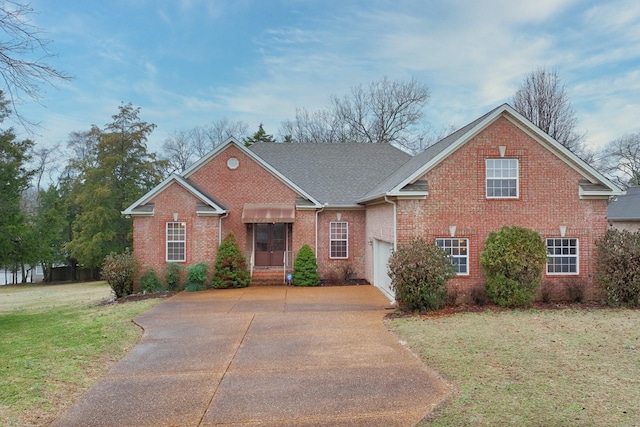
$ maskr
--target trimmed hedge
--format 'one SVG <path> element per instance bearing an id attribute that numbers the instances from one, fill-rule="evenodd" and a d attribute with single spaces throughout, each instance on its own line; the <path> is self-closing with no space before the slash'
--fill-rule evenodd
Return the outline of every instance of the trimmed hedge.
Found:
<path id="1" fill-rule="evenodd" d="M 490 233 L 485 243 L 484 249 L 480 257 L 480 263 L 486 276 L 486 293 L 490 300 L 503 307 L 526 307 L 531 304 L 540 285 L 543 270 L 546 263 L 546 246 L 538 232 L 518 226 L 508 227 L 504 226 L 499 231 Z"/>
<path id="2" fill-rule="evenodd" d="M 250 273 L 247 266 L 246 260 L 240 249 L 233 232 L 229 232 L 220 245 L 216 259 L 214 276 L 212 282 L 212 288 L 240 288 L 248 286 L 251 280 Z"/>

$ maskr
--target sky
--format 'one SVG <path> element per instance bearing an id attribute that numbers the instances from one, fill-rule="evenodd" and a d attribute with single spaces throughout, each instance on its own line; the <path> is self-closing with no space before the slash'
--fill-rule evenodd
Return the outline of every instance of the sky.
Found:
<path id="1" fill-rule="evenodd" d="M 281 122 L 295 118 L 296 107 L 313 111 L 328 107 L 331 95 L 345 96 L 351 87 L 387 77 L 392 80 L 416 80 L 428 86 L 431 96 L 423 119 L 436 131 L 463 126 L 510 99 L 527 74 L 542 67 L 557 70 L 578 118 L 578 131 L 586 134 L 586 145 L 596 149 L 625 134 L 640 132 L 640 3 L 636 0 L 591 1 L 587 0 L 114 0 L 30 0 L 35 13 L 29 17 L 51 42 L 47 47 L 56 56 L 45 61 L 74 79 L 43 87 L 40 103 L 25 99 L 17 108 L 27 119 L 40 124 L 32 137 L 39 146 L 66 145 L 70 133 L 108 124 L 122 102 L 140 107 L 140 119 L 158 126 L 147 141 L 150 151 L 159 151 L 163 141 L 174 132 L 207 125 L 222 118 L 245 121 L 253 134 L 263 122 L 265 131 L 278 137 Z"/>

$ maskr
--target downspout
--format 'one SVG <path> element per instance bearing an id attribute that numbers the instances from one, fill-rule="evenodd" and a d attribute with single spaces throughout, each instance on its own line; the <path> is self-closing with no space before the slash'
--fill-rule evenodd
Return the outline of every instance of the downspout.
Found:
<path id="1" fill-rule="evenodd" d="M 325 203 L 320 210 L 317 210 L 315 214 L 315 253 L 316 259 L 318 256 L 318 217 L 319 213 L 323 211 L 327 205 L 327 203 Z"/>
<path id="2" fill-rule="evenodd" d="M 387 195 L 385 195 L 384 201 L 393 205 L 393 251 L 395 251 L 397 247 L 397 205 L 395 201 L 389 200 Z"/>
<path id="3" fill-rule="evenodd" d="M 217 246 L 220 246 L 222 242 L 222 219 L 228 217 L 229 213 L 227 212 L 225 212 L 225 214 L 220 216 L 219 219 L 219 245 Z"/>

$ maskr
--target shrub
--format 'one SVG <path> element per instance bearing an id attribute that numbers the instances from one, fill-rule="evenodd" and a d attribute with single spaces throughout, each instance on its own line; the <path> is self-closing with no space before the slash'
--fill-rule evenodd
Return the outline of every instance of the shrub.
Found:
<path id="1" fill-rule="evenodd" d="M 109 284 L 117 299 L 130 294 L 133 292 L 133 284 L 137 271 L 137 264 L 131 252 L 128 250 L 120 254 L 112 253 L 106 256 L 102 268 L 102 277 Z"/>
<path id="2" fill-rule="evenodd" d="M 567 292 L 569 301 L 576 303 L 581 303 L 585 301 L 585 283 L 581 281 L 576 281 L 567 284 Z"/>
<path id="3" fill-rule="evenodd" d="M 537 232 L 519 226 L 509 227 L 504 226 L 499 231 L 490 233 L 485 243 L 485 247 L 480 257 L 480 263 L 487 279 L 486 286 L 487 297 L 495 303 L 503 307 L 525 307 L 531 304 L 540 285 L 542 274 L 546 261 L 546 246 Z"/>
<path id="4" fill-rule="evenodd" d="M 140 291 L 144 293 L 150 293 L 159 292 L 165 289 L 164 288 L 157 274 L 153 268 L 148 268 L 143 274 L 140 279 Z"/>
<path id="5" fill-rule="evenodd" d="M 353 277 L 355 273 L 355 271 L 352 264 L 351 263 L 347 263 L 342 266 L 341 271 L 342 275 L 342 279 L 344 283 L 348 283 Z"/>
<path id="6" fill-rule="evenodd" d="M 173 291 L 180 290 L 182 285 L 181 282 L 181 273 L 183 268 L 180 264 L 174 263 L 170 263 L 166 265 L 164 273 L 165 277 L 165 281 L 168 289 Z"/>
<path id="7" fill-rule="evenodd" d="M 421 239 L 415 239 L 406 246 L 401 247 L 389 258 L 388 272 L 392 281 L 391 285 L 395 292 L 396 298 L 404 309 L 426 311 L 439 309 L 445 304 L 447 297 L 447 291 L 446 284 L 449 279 L 455 276 L 455 268 L 446 252 L 434 244 Z"/>
<path id="8" fill-rule="evenodd" d="M 186 282 L 184 290 L 192 292 L 204 290 L 206 286 L 208 267 L 206 263 L 202 262 L 194 265 L 188 266 L 186 270 L 187 274 Z"/>
<path id="9" fill-rule="evenodd" d="M 483 306 L 487 304 L 488 302 L 488 298 L 486 293 L 486 289 L 483 287 L 479 288 L 475 288 L 470 292 L 471 299 L 475 305 L 479 306 Z"/>
<path id="10" fill-rule="evenodd" d="M 309 245 L 305 244 L 300 249 L 297 255 L 294 263 L 293 282 L 295 286 L 320 286 L 320 278 L 317 267 L 317 263 L 315 255 Z"/>
<path id="11" fill-rule="evenodd" d="M 597 250 L 596 269 L 598 282 L 605 292 L 607 297 L 607 304 L 614 306 L 640 306 L 640 232 L 632 232 L 609 229 L 603 238 L 596 242 Z"/>
<path id="12" fill-rule="evenodd" d="M 212 282 L 212 287 L 217 288 L 241 288 L 249 285 L 251 278 L 247 265 L 246 260 L 237 243 L 234 233 L 230 232 L 223 240 L 219 248 L 216 260 L 214 276 Z"/>

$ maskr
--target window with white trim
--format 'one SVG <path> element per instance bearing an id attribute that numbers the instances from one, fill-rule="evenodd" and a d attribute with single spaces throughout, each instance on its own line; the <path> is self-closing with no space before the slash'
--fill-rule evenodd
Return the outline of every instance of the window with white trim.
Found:
<path id="1" fill-rule="evenodd" d="M 182 262 L 186 261 L 186 222 L 166 222 L 166 261 L 171 262 Z"/>
<path id="2" fill-rule="evenodd" d="M 348 258 L 348 223 L 343 221 L 334 221 L 330 223 L 330 258 L 343 259 Z"/>
<path id="3" fill-rule="evenodd" d="M 579 274 L 579 241 L 575 238 L 546 238 L 547 256 L 547 274 Z"/>
<path id="4" fill-rule="evenodd" d="M 486 198 L 517 198 L 519 195 L 519 166 L 518 159 L 513 159 L 498 158 L 494 159 L 486 159 Z"/>
<path id="5" fill-rule="evenodd" d="M 449 255 L 452 264 L 456 266 L 457 275 L 468 275 L 469 273 L 468 263 L 469 259 L 468 243 L 468 239 L 464 238 L 436 238 L 436 245 L 444 250 Z"/>

